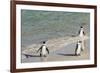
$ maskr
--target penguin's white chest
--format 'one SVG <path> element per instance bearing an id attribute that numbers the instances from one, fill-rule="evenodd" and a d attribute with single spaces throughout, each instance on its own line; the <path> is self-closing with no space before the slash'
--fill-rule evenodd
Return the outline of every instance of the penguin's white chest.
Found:
<path id="1" fill-rule="evenodd" d="M 79 36 L 82 37 L 84 36 L 83 31 L 84 30 L 81 30 Z"/>
<path id="2" fill-rule="evenodd" d="M 81 50 L 81 44 L 78 44 L 77 50 L 77 54 L 80 54 Z"/>
<path id="3" fill-rule="evenodd" d="M 42 49 L 42 55 L 46 55 L 47 54 L 46 47 L 47 46 L 43 46 Z"/>

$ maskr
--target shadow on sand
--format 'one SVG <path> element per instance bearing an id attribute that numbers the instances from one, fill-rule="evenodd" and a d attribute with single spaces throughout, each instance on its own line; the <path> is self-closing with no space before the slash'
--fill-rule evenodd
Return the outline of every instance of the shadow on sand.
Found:
<path id="1" fill-rule="evenodd" d="M 34 55 L 24 54 L 22 55 L 26 56 L 26 58 L 34 57 L 38 57 L 39 58 L 41 62 L 46 62 L 47 61 L 47 57 L 42 57 L 39 55 Z"/>
<path id="2" fill-rule="evenodd" d="M 25 58 L 34 57 L 40 57 L 40 55 L 34 55 L 24 54 L 23 55 L 27 57 Z"/>
<path id="3" fill-rule="evenodd" d="M 58 55 L 67 56 L 77 56 L 74 54 L 70 54 L 58 53 Z"/>

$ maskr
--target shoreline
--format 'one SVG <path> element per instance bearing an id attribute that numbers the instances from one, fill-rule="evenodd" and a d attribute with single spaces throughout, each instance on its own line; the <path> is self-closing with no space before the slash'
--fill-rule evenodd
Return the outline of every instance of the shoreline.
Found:
<path id="1" fill-rule="evenodd" d="M 60 48 L 56 48 L 52 46 L 51 48 L 53 48 L 48 50 L 50 50 L 50 53 L 47 58 L 41 59 L 41 56 L 40 58 L 39 53 L 34 52 L 37 51 L 38 47 L 42 45 L 40 43 L 36 49 L 34 49 L 30 48 L 30 50 L 22 51 L 22 60 L 21 58 L 23 64 L 24 63 L 30 62 L 28 63 L 33 62 L 43 62 L 41 61 L 46 62 L 51 61 L 49 62 L 56 61 L 61 61 L 65 60 L 63 61 L 67 60 L 65 61 L 70 60 L 80 60 L 89 59 L 86 57 L 89 57 L 89 53 L 86 52 L 89 52 L 89 50 L 84 50 L 86 51 L 82 52 L 82 56 L 76 56 L 78 57 L 74 56 L 74 52 L 76 44 L 76 42 L 77 38 L 73 37 L 74 38 L 72 43 L 72 39 L 71 38 L 68 40 L 66 41 L 71 41 L 69 44 L 67 42 L 66 44 L 64 40 L 62 40 L 64 41 L 59 43 L 61 44 L 60 46 L 56 45 L 56 46 Z M 29 55 L 31 57 L 27 58 L 26 58 L 23 54 Z M 52 41 L 50 41 L 52 40 L 48 41 L 49 45 L 50 43 L 51 42 L 49 41 L 54 42 Z M 58 40 L 60 40 L 63 39 L 65 39 L 66 38 L 62 38 Z M 84 52 L 87 53 L 88 54 L 84 54 Z M 88 38 L 84 39 L 87 40 L 88 40 Z M 50 44 L 49 46 L 48 47 L 50 48 Z M 64 43 L 65 44 L 63 44 L 60 43 Z M 89 47 L 86 48 L 89 49 Z M 88 42 L 88 44 L 87 47 L 89 44 Z M 32 44 L 31 47 L 33 46 Z M 55 41 L 57 41 L 56 39 Z M 60 58 L 57 58 L 58 57 Z"/>
<path id="2" fill-rule="evenodd" d="M 86 40 L 87 43 L 86 48 L 84 51 L 82 51 L 80 56 L 75 56 L 74 53 L 76 43 L 71 44 L 67 46 L 64 48 L 62 48 L 58 50 L 51 52 L 50 53 L 47 57 L 43 57 L 45 58 L 39 56 L 39 54 L 31 55 L 30 57 L 26 58 L 25 57 L 22 61 L 22 63 L 29 63 L 42 62 L 47 62 L 60 61 L 72 61 L 76 60 L 74 61 L 81 60 L 85 60 L 89 59 L 90 55 L 90 51 L 88 50 L 90 50 L 89 45 L 89 40 Z"/>
<path id="3" fill-rule="evenodd" d="M 65 37 L 53 39 L 48 40 L 47 42 L 47 46 L 51 52 L 52 51 L 58 50 L 64 46 L 66 46 L 70 44 L 78 42 L 76 41 L 80 39 L 79 38 L 78 36 L 76 37 Z M 33 44 L 26 47 L 27 48 L 22 48 L 22 53 L 29 53 L 27 52 L 32 51 L 34 54 L 36 50 L 37 51 L 40 47 L 42 44 Z M 85 40 L 89 39 L 89 37 L 87 36 L 85 36 L 84 39 Z"/>

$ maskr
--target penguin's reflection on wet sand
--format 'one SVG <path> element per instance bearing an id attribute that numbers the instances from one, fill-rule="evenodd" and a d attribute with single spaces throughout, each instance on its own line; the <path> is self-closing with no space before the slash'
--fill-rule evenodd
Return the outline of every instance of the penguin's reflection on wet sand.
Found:
<path id="1" fill-rule="evenodd" d="M 42 62 L 46 62 L 48 58 L 49 57 L 40 57 L 40 61 Z"/>

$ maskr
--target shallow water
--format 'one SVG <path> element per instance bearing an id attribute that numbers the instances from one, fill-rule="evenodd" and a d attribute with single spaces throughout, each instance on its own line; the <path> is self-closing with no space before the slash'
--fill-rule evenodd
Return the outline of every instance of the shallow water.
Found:
<path id="1" fill-rule="evenodd" d="M 39 11 L 33 10 L 35 11 L 29 10 L 22 10 L 21 13 L 21 31 L 22 29 L 21 34 L 21 43 L 22 47 L 25 47 L 31 44 L 38 43 L 42 42 L 40 41 L 45 41 L 49 39 L 60 37 L 68 36 L 77 35 L 80 28 L 80 26 L 82 23 L 86 23 L 86 25 L 84 27 L 86 34 L 89 35 L 89 29 L 90 25 L 89 27 L 90 21 L 89 22 L 90 18 L 90 14 L 88 13 L 71 12 L 62 12 L 52 11 L 54 12 L 50 11 L 41 11 L 37 10 Z"/>

